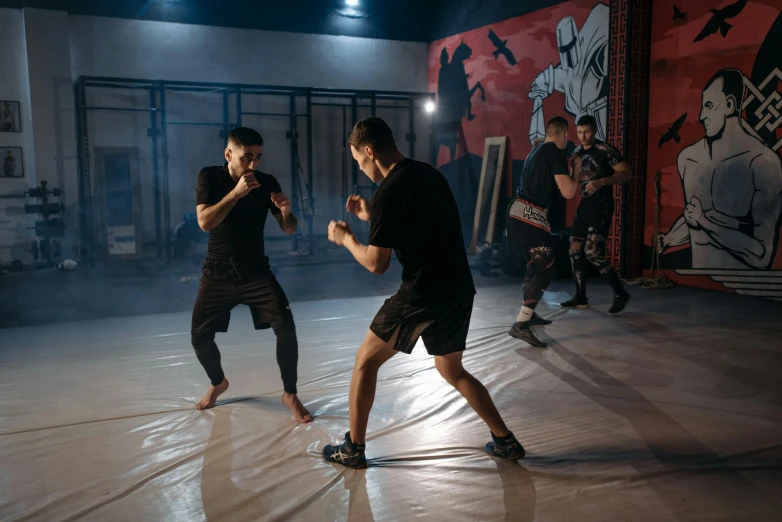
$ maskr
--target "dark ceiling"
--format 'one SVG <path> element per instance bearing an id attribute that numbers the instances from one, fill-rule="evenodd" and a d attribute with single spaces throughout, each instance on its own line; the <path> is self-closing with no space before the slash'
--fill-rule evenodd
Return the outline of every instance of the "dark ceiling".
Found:
<path id="1" fill-rule="evenodd" d="M 316 34 L 342 35 L 371 38 L 427 42 L 563 2 L 560 0 L 358 0 L 358 6 L 348 6 L 345 0 L 107 0 L 0 0 L 0 7 L 21 8 L 25 7 L 66 11 L 71 14 L 160 21 L 205 25 Z"/>

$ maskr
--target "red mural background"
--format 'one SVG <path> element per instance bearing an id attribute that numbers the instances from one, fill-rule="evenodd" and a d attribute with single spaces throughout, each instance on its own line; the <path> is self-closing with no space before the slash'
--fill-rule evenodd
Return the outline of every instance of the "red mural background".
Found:
<path id="1" fill-rule="evenodd" d="M 532 84 L 541 72 L 551 65 L 555 67 L 560 63 L 556 31 L 557 26 L 565 17 L 573 17 L 577 29 L 581 30 L 598 2 L 594 0 L 575 0 L 433 42 L 429 48 L 429 87 L 431 92 L 438 92 L 438 80 L 442 66 L 443 48 L 450 59 L 462 42 L 472 50 L 471 56 L 464 61 L 464 70 L 470 90 L 480 81 L 486 95 L 482 102 L 480 90 L 470 96 L 473 120 L 464 117 L 461 121 L 461 136 L 453 158 L 448 147 L 441 145 L 436 149 L 437 166 L 441 167 L 467 154 L 482 155 L 485 137 L 509 136 L 509 160 L 524 160 L 531 150 L 530 125 L 534 102 L 529 96 Z M 571 141 L 577 141 L 575 134 L 575 116 L 565 110 L 565 95 L 555 89 L 543 102 L 543 112 L 545 121 L 555 116 L 564 116 L 573 124 Z M 492 55 L 498 48 L 489 36 L 490 29 L 502 41 L 518 64 L 511 64 L 505 54 Z M 605 22 L 598 28 L 608 34 L 608 7 L 606 2 L 601 4 L 605 9 Z M 578 200 L 571 200 L 568 204 L 568 222 L 572 219 Z"/>
<path id="2" fill-rule="evenodd" d="M 683 149 L 704 139 L 705 131 L 702 122 L 702 95 L 711 77 L 722 68 L 737 68 L 745 75 L 744 119 L 763 134 L 761 148 L 770 155 L 780 135 L 782 100 L 779 95 L 782 77 L 766 74 L 782 64 L 780 41 L 782 0 L 655 0 L 652 27 L 650 96 L 646 219 L 644 229 L 645 266 L 649 267 L 655 224 L 655 173 L 661 173 L 661 191 L 660 232 L 666 234 L 683 214 L 695 191 L 685 192 L 676 161 Z M 735 262 L 725 254 L 734 247 L 723 247 L 729 240 L 717 238 L 709 246 L 714 256 L 727 256 L 724 266 L 708 256 L 694 253 L 690 241 L 677 245 L 669 244 L 675 234 L 668 234 L 663 242 L 666 247 L 660 260 L 667 276 L 681 283 L 766 297 L 782 297 L 769 290 L 782 281 L 782 255 L 778 249 L 769 267 L 759 262 L 742 264 L 738 255 Z M 753 181 L 749 169 L 716 164 L 718 143 L 710 154 L 716 159 L 700 160 L 702 183 L 711 185 L 709 199 L 714 198 L 714 203 L 703 202 L 703 211 L 728 203 L 734 205 L 727 193 L 736 192 L 734 198 L 741 198 Z M 761 183 L 755 181 L 755 197 L 768 198 L 773 208 L 777 197 L 782 207 L 782 196 L 776 187 L 782 186 L 782 172 L 772 165 Z M 756 225 L 765 219 L 774 219 L 773 212 L 753 207 L 749 216 L 741 217 L 747 237 L 760 236 Z M 717 183 L 719 169 L 727 169 L 733 181 Z M 775 248 L 774 241 L 763 242 L 763 249 Z M 691 227 L 688 237 L 695 238 L 698 232 Z M 767 85 L 761 88 L 762 78 L 769 78 Z M 761 46 L 776 51 L 761 53 Z M 759 78 L 757 66 L 763 69 Z M 764 278 L 751 278 L 762 273 Z M 758 124 L 766 116 L 766 124 Z M 702 239 L 692 239 L 702 245 Z M 681 119 L 678 130 L 676 122 Z"/>

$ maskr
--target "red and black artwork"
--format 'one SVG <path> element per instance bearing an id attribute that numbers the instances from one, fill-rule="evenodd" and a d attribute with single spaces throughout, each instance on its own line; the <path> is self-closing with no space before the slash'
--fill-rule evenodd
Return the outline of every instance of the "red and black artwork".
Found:
<path id="1" fill-rule="evenodd" d="M 661 265 L 669 277 L 682 283 L 782 300 L 782 258 L 778 247 L 782 213 L 782 162 L 779 155 L 782 144 L 782 54 L 782 0 L 661 0 L 654 3 L 651 56 L 650 116 L 647 194 L 654 195 L 654 173 L 660 172 L 661 204 L 659 231 L 655 229 L 655 205 L 647 205 L 645 235 L 647 256 L 656 248 L 661 254 Z"/>
<path id="2" fill-rule="evenodd" d="M 594 115 L 598 122 L 600 138 L 605 138 L 607 130 L 608 82 L 609 8 L 607 3 L 590 0 L 574 0 L 437 41 L 429 46 L 429 89 L 437 94 L 434 152 L 437 165 L 449 179 L 459 203 L 466 234 L 472 222 L 485 137 L 506 136 L 510 139 L 508 164 L 514 174 L 508 178 L 517 183 L 524 160 L 536 142 L 543 138 L 546 121 L 555 116 L 564 116 L 573 124 L 572 131 L 575 143 L 575 119 L 584 114 Z M 568 203 L 568 218 L 563 211 L 562 227 L 571 219 L 578 201 Z M 505 190 L 509 196 L 515 187 L 509 183 Z"/>

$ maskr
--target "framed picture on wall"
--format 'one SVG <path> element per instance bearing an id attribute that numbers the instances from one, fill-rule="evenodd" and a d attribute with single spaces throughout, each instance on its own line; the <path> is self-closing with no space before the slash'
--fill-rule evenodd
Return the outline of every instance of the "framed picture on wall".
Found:
<path id="1" fill-rule="evenodd" d="M 2 165 L 0 168 L 0 177 L 11 177 L 20 178 L 24 177 L 22 147 L 0 147 L 0 164 Z"/>
<path id="2" fill-rule="evenodd" d="M 21 124 L 20 103 L 16 101 L 12 101 L 0 100 L 0 132 L 21 132 Z"/>

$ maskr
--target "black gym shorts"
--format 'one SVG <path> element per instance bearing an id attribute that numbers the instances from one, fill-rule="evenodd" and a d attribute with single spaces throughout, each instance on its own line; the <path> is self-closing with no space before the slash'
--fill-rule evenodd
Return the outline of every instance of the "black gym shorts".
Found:
<path id="1" fill-rule="evenodd" d="M 411 304 L 409 298 L 399 293 L 386 300 L 376 315 L 369 329 L 382 340 L 387 343 L 399 327 L 400 332 L 393 349 L 407 354 L 411 353 L 419 338 L 422 338 L 429 355 L 444 355 L 464 351 L 473 307 L 474 295 L 451 302 L 439 304 Z"/>
<path id="2" fill-rule="evenodd" d="M 570 231 L 570 238 L 584 239 L 587 235 L 592 233 L 607 237 L 609 234 L 612 222 L 614 210 L 614 200 L 610 199 L 599 201 L 590 201 L 583 198 L 580 203 Z"/>
<path id="3" fill-rule="evenodd" d="M 195 335 L 213 334 L 217 332 L 227 332 L 232 308 L 241 304 L 249 306 L 255 329 L 267 329 L 274 323 L 283 321 L 290 312 L 289 302 L 279 282 L 264 263 L 244 263 L 228 260 L 219 260 L 207 259 L 204 263 L 197 296 L 192 315 L 191 333 Z"/>
<path id="4" fill-rule="evenodd" d="M 509 204 L 506 219 L 506 227 L 509 248 L 521 250 L 525 252 L 530 248 L 545 246 L 553 247 L 553 239 L 550 232 L 550 225 L 547 218 L 547 210 L 528 201 L 522 197 L 518 197 Z"/>

